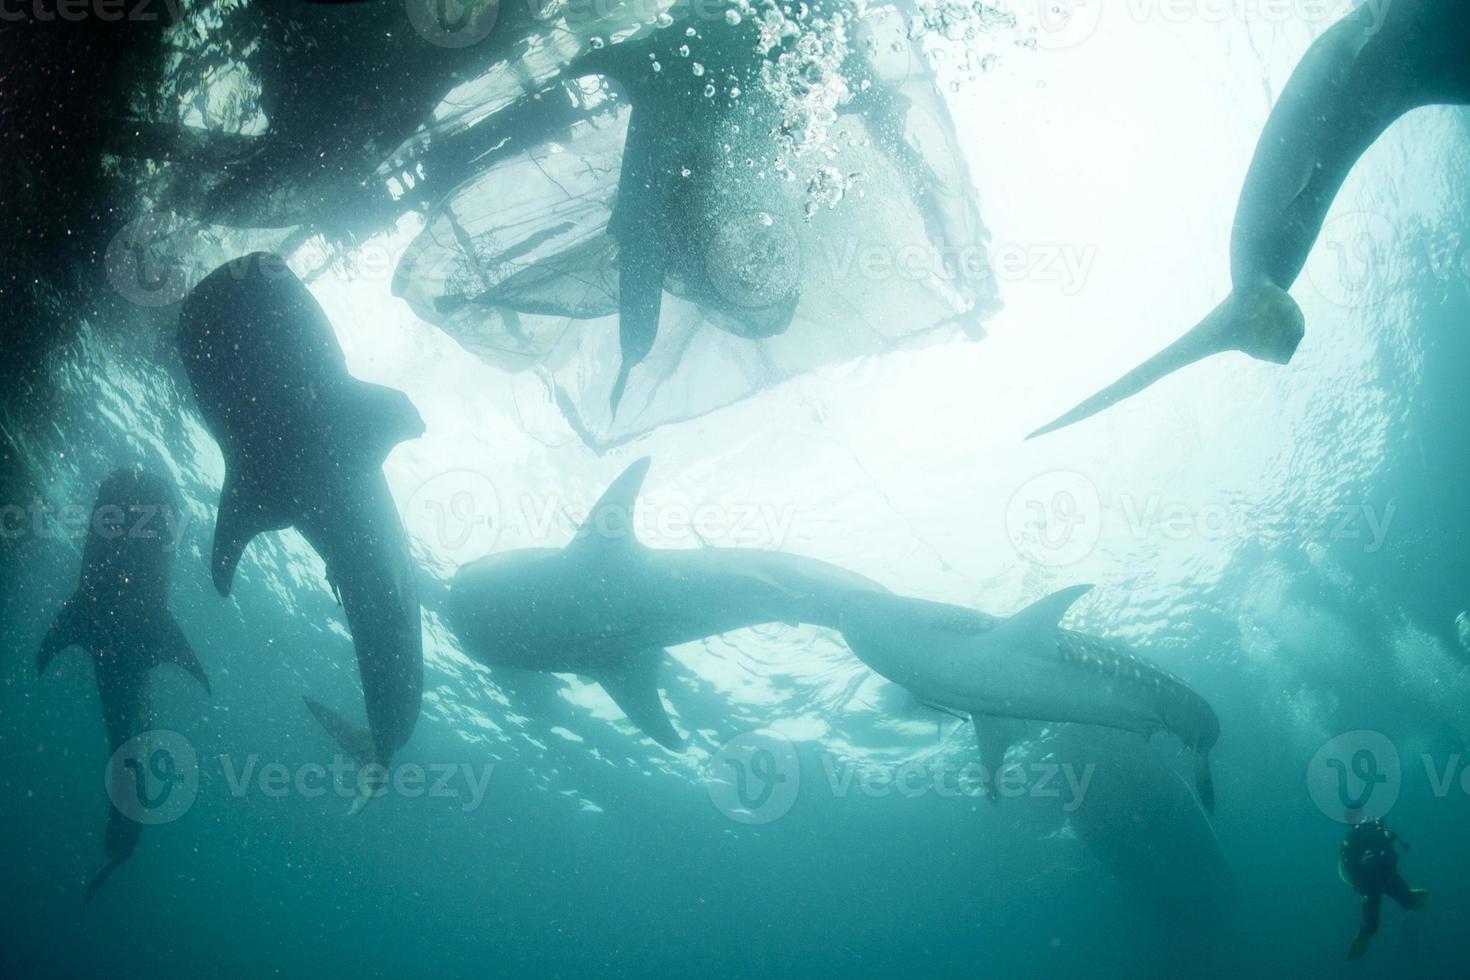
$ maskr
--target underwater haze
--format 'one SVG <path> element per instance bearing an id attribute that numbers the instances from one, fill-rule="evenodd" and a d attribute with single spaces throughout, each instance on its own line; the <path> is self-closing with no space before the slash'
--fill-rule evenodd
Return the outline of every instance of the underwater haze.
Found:
<path id="1" fill-rule="evenodd" d="M 1016 1 L 998 4 L 432 3 L 196 2 L 157 6 L 158 21 L 18 17 L 0 26 L 6 317 L 0 603 L 0 975 L 7 977 L 880 977 L 1463 977 L 1470 806 L 1470 118 L 1459 104 L 1423 105 L 1395 120 L 1355 161 L 1291 290 L 1307 332 L 1284 366 L 1234 352 L 1198 361 L 1087 420 L 1029 441 L 1026 435 L 1170 343 L 1232 291 L 1232 225 L 1263 127 L 1305 53 L 1354 3 Z M 150 735 L 121 805 L 103 671 L 127 644 L 111 639 L 35 659 L 88 564 L 99 486 L 130 466 L 167 478 L 179 496 L 164 534 L 167 607 L 208 678 L 208 690 L 165 653 L 123 735 Z M 255 252 L 279 254 L 331 330 L 297 362 L 245 291 L 210 310 L 209 329 L 238 312 L 245 334 L 208 355 L 240 443 L 230 444 L 180 333 L 210 271 Z M 403 394 L 423 426 L 379 442 L 378 401 L 351 401 L 318 443 L 264 410 L 255 365 L 306 370 L 335 337 L 351 379 Z M 1347 962 L 1363 902 L 1339 867 L 1339 843 L 1363 813 L 1401 834 L 1399 873 L 1433 897 L 1421 911 L 1385 902 L 1366 954 Z M 222 597 L 216 530 L 243 460 L 282 479 L 281 509 L 318 499 L 329 533 L 265 510 Z M 385 737 L 376 691 L 413 699 L 412 678 L 372 674 L 368 634 L 393 602 L 411 623 L 421 605 L 422 706 L 403 745 Z M 1041 668 L 994 640 L 1048 596 L 1084 584 Z M 913 674 L 872 664 L 852 625 L 887 592 L 916 603 L 893 629 Z M 647 457 L 624 542 L 589 541 L 603 492 Z M 1218 740 L 1175 699 L 1139 721 L 1126 672 L 1197 695 L 1218 719 Z M 949 654 L 935 636 L 987 651 L 962 665 L 976 688 L 945 702 L 916 679 Z M 355 585 L 399 538 L 413 576 L 364 599 Z M 1018 707 L 995 773 L 979 764 L 999 700 Z M 88 890 L 115 845 L 108 818 L 141 824 L 135 850 Z M 374 486 L 379 464 L 390 500 L 349 512 L 340 501 Z M 659 592 L 641 577 L 664 549 L 681 555 Z M 566 576 L 512 563 L 565 548 Z M 343 716 L 363 746 L 304 705 L 306 697 Z M 298 418 L 336 404 L 317 378 Z M 490 640 L 470 636 L 463 605 L 488 617 Z M 387 770 L 371 801 L 360 799 L 369 762 Z M 534 628 L 510 661 L 512 616 Z M 502 576 L 468 591 L 475 566 Z"/>

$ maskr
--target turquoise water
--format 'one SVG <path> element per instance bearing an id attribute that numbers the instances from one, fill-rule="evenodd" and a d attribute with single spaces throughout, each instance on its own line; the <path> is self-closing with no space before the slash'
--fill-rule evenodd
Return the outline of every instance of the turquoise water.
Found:
<path id="1" fill-rule="evenodd" d="M 941 336 L 903 350 L 827 360 L 714 408 L 676 385 L 662 391 L 667 422 L 600 453 L 575 431 L 550 390 L 572 361 L 520 371 L 485 363 L 409 310 L 361 258 L 375 246 L 396 255 L 416 228 L 389 230 L 324 262 L 310 241 L 295 253 L 359 377 L 405 391 L 429 430 L 395 449 L 384 468 L 423 572 L 424 712 L 399 762 L 451 775 L 446 793 L 395 791 L 358 814 L 311 775 L 336 749 L 300 703 L 308 694 L 357 717 L 362 703 L 350 638 L 319 561 L 294 531 L 253 542 L 230 600 L 214 593 L 207 565 L 223 461 L 197 415 L 172 343 L 176 309 L 81 303 L 56 285 L 59 316 L 75 334 L 53 352 L 36 388 L 5 392 L 11 463 L 25 475 L 19 507 L 88 507 L 107 472 L 135 460 L 176 479 L 187 505 L 170 604 L 213 681 L 212 698 L 175 670 L 154 674 L 156 719 L 194 749 L 199 783 L 178 819 L 145 829 L 137 851 L 86 908 L 80 897 L 101 860 L 107 750 L 90 667 L 75 649 L 37 679 L 33 653 L 79 572 L 81 539 L 7 523 L 0 696 L 1 974 L 8 976 L 627 976 L 1341 976 L 1358 900 L 1336 875 L 1341 823 L 1319 753 L 1347 732 L 1381 732 L 1399 765 L 1388 821 L 1412 844 L 1400 869 L 1434 898 L 1421 914 L 1386 905 L 1381 933 L 1352 976 L 1462 976 L 1470 795 L 1455 774 L 1470 762 L 1470 651 L 1455 622 L 1470 606 L 1464 455 L 1470 346 L 1470 163 L 1463 110 L 1427 109 L 1402 121 L 1354 171 L 1295 295 L 1308 315 L 1308 337 L 1289 368 L 1217 357 L 1082 426 L 1027 444 L 1021 436 L 1171 337 L 1223 295 L 1230 216 L 1255 132 L 1312 28 L 1155 19 L 1104 21 L 1084 45 L 1004 56 L 997 70 L 948 97 L 992 235 L 991 255 L 1019 247 L 1023 271 L 1005 276 L 986 340 Z M 948 788 L 976 751 L 968 724 L 914 706 L 850 655 L 837 633 L 775 623 L 672 649 L 660 683 L 689 749 L 669 753 L 641 735 L 596 687 L 575 677 L 493 671 L 467 658 L 443 618 L 444 589 L 457 566 L 487 553 L 564 544 L 605 485 L 641 455 L 652 456 L 641 535 L 651 547 L 761 547 L 827 560 L 901 592 L 1006 615 L 1067 584 L 1096 583 L 1066 624 L 1125 643 L 1186 680 L 1220 715 L 1214 816 L 1197 810 L 1178 741 L 1034 724 L 1011 758 L 1025 773 L 1094 763 L 1097 780 L 1079 801 L 1023 790 L 998 802 Z M 721 747 L 744 737 L 776 750 L 785 780 L 749 815 L 731 802 Z M 1072 256 L 1087 271 L 1061 280 L 1038 269 L 1047 256 Z M 220 251 L 240 254 L 275 231 L 225 236 Z M 603 322 L 578 356 L 611 350 Z M 283 767 L 285 790 L 260 781 L 269 765 Z M 910 765 L 909 793 L 884 783 Z M 222 258 L 200 245 L 190 269 Z"/>

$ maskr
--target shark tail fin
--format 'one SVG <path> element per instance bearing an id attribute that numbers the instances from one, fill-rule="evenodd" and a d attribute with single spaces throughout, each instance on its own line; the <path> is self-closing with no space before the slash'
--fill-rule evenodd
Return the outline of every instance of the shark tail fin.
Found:
<path id="1" fill-rule="evenodd" d="M 66 600 L 43 640 L 37 654 L 36 667 L 38 675 L 43 675 L 56 654 L 73 645 L 86 645 L 91 629 L 91 621 L 87 614 L 86 599 L 79 593 Z"/>
<path id="2" fill-rule="evenodd" d="M 1196 750 L 1194 765 L 1194 770 L 1196 789 L 1201 805 L 1208 814 L 1213 814 L 1215 807 L 1215 790 L 1207 750 Z"/>
<path id="3" fill-rule="evenodd" d="M 109 858 L 96 873 L 89 882 L 82 900 L 83 905 L 89 905 L 99 890 L 117 868 L 121 866 L 126 858 Z"/>
<path id="4" fill-rule="evenodd" d="M 1177 370 L 1216 354 L 1233 350 L 1243 352 L 1258 360 L 1280 364 L 1288 363 L 1304 335 L 1304 319 L 1300 308 L 1285 290 L 1270 283 L 1234 291 L 1203 320 L 1182 337 L 1112 384 L 1053 421 L 1029 434 L 1027 440 L 1055 431 L 1092 416 L 1140 392 Z"/>
<path id="5" fill-rule="evenodd" d="M 341 748 L 362 767 L 378 762 L 375 743 L 369 731 L 348 721 L 331 709 L 309 697 L 303 697 L 305 705 L 313 716 Z M 350 816 L 361 812 L 381 788 L 360 776 L 357 792 L 349 811 Z"/>
<path id="6" fill-rule="evenodd" d="M 201 686 L 207 695 L 213 696 L 211 685 L 202 665 L 174 617 L 165 610 L 160 615 L 159 663 L 170 663 L 181 668 L 191 675 Z"/>
<path id="7" fill-rule="evenodd" d="M 640 651 L 620 665 L 591 675 L 626 714 L 630 721 L 652 739 L 671 751 L 681 751 L 686 744 L 673 727 L 658 689 L 657 677 L 662 651 L 656 653 Z"/>

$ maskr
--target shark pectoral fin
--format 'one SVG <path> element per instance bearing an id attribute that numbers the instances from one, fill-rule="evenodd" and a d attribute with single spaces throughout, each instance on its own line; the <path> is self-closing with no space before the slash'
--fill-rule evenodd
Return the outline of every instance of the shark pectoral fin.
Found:
<path id="1" fill-rule="evenodd" d="M 601 495 L 578 530 L 568 550 L 577 549 L 636 544 L 633 516 L 638 495 L 651 463 L 651 457 L 641 457 L 630 464 Z"/>
<path id="2" fill-rule="evenodd" d="M 662 234 L 650 234 L 647 228 L 639 228 L 619 239 L 619 323 L 620 365 L 610 396 L 610 411 L 616 414 L 632 369 L 647 357 L 654 345 L 659 327 L 665 271 L 665 252 Z"/>
<path id="3" fill-rule="evenodd" d="M 284 528 L 287 524 L 273 516 L 256 490 L 234 470 L 228 469 L 221 493 L 213 546 L 212 565 L 213 582 L 220 595 L 229 596 L 235 571 L 247 545 L 257 534 Z"/>
<path id="4" fill-rule="evenodd" d="M 627 659 L 622 665 L 589 675 L 600 685 L 625 713 L 630 721 L 652 739 L 671 751 L 681 751 L 686 741 L 676 733 L 669 718 L 657 686 L 657 674 L 663 651 L 638 653 Z"/>
<path id="5" fill-rule="evenodd" d="M 395 389 L 353 379 L 348 383 L 343 397 L 345 413 L 355 430 L 351 441 L 352 451 L 361 457 L 354 461 L 367 470 L 382 466 L 388 454 L 398 443 L 424 435 L 426 427 L 421 415 L 406 395 Z"/>
<path id="6" fill-rule="evenodd" d="M 1026 735 L 1026 724 L 1022 720 L 989 715 L 977 715 L 971 716 L 980 752 L 980 761 L 986 775 L 986 794 L 993 801 L 999 801 L 998 782 L 1007 750 Z"/>
<path id="7" fill-rule="evenodd" d="M 1209 763 L 1208 752 L 1203 750 L 1196 750 L 1195 755 L 1194 770 L 1196 789 L 1201 805 L 1207 813 L 1213 814 L 1215 805 L 1215 794 L 1212 774 Z"/>
<path id="8" fill-rule="evenodd" d="M 37 655 L 36 665 L 37 675 L 43 675 L 55 655 L 70 646 L 86 644 L 91 625 L 87 612 L 86 600 L 78 593 L 66 600 L 43 640 Z"/>
<path id="9" fill-rule="evenodd" d="M 1092 416 L 1142 391 L 1175 371 L 1216 354 L 1234 350 L 1243 352 L 1256 359 L 1281 364 L 1289 362 L 1304 333 L 1304 321 L 1300 309 L 1285 290 L 1269 283 L 1236 290 L 1185 335 L 1106 388 L 1081 403 L 1055 420 L 1029 434 L 1027 440 L 1055 431 Z"/>
<path id="10" fill-rule="evenodd" d="M 179 625 L 172 615 L 165 610 L 160 617 L 158 643 L 158 655 L 160 663 L 171 663 L 183 669 L 196 679 L 208 695 L 212 696 L 212 689 L 205 671 Z"/>
<path id="11" fill-rule="evenodd" d="M 1074 603 L 1093 588 L 1091 583 L 1064 588 L 1035 602 L 1003 621 L 994 631 L 997 640 L 1008 643 L 1015 643 L 1018 639 L 1040 633 L 1048 642 L 1053 638 L 1062 618 Z"/>

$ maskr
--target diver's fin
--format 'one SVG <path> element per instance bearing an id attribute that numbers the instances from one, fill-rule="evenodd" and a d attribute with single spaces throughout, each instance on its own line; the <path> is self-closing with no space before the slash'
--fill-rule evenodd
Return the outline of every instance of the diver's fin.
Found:
<path id="1" fill-rule="evenodd" d="M 1213 814 L 1215 806 L 1215 791 L 1207 751 L 1196 750 L 1195 755 L 1194 770 L 1196 790 L 1201 804 L 1207 814 Z"/>
<path id="2" fill-rule="evenodd" d="M 589 675 L 599 683 L 624 712 L 632 723 L 662 746 L 673 751 L 681 751 L 686 743 L 674 729 L 669 719 L 657 685 L 657 672 L 662 658 L 660 653 L 642 652 L 629 658 L 620 666 L 602 670 Z"/>
<path id="3" fill-rule="evenodd" d="M 166 609 L 160 612 L 158 628 L 159 634 L 157 638 L 159 663 L 171 663 L 183 669 L 196 679 L 207 694 L 212 696 L 212 689 L 207 676 L 196 655 L 175 619 Z"/>
<path id="4" fill-rule="evenodd" d="M 84 894 L 82 902 L 84 906 L 90 904 L 97 892 L 117 868 L 124 862 L 125 858 L 114 858 L 108 860 L 91 879 Z"/>
<path id="5" fill-rule="evenodd" d="M 343 408 L 352 430 L 345 441 L 353 455 L 353 462 L 364 469 L 375 469 L 383 465 L 389 453 L 398 443 L 424 435 L 426 427 L 421 415 L 406 395 L 402 391 L 354 379 L 348 382 L 343 398 Z"/>
<path id="6" fill-rule="evenodd" d="M 73 645 L 86 645 L 93 627 L 87 608 L 87 600 L 78 592 L 65 601 L 43 640 L 37 655 L 36 666 L 38 676 L 43 674 L 56 654 Z"/>
<path id="7" fill-rule="evenodd" d="M 1035 602 L 1013 615 L 1001 621 L 992 632 L 997 640 L 1012 641 L 1021 636 L 1037 633 L 1049 639 L 1060 626 L 1060 621 L 1074 603 L 1094 587 L 1089 584 L 1068 587 L 1053 593 Z"/>
<path id="8" fill-rule="evenodd" d="M 212 556 L 212 575 L 215 586 L 220 595 L 229 596 L 235 571 L 247 545 L 259 533 L 283 529 L 288 523 L 272 514 L 261 495 L 247 480 L 242 479 L 235 468 L 227 468 L 219 504 Z"/>
<path id="9" fill-rule="evenodd" d="M 999 801 L 998 783 L 1007 749 L 1025 736 L 1026 723 L 1018 719 L 978 714 L 971 716 L 980 752 L 980 761 L 986 775 L 986 795 L 993 801 Z"/>
<path id="10" fill-rule="evenodd" d="M 1304 319 L 1299 307 L 1286 291 L 1274 285 L 1266 284 L 1234 291 L 1198 324 L 1182 337 L 1109 386 L 1050 423 L 1029 434 L 1028 439 L 1052 432 L 1087 418 L 1141 391 L 1175 371 L 1215 354 L 1233 350 L 1241 351 L 1256 359 L 1281 364 L 1290 360 L 1304 334 Z"/>
<path id="11" fill-rule="evenodd" d="M 330 709 L 308 696 L 304 696 L 303 700 L 310 712 L 340 747 L 346 752 L 361 766 L 366 766 L 377 761 L 375 743 L 367 730 L 348 721 Z"/>
<path id="12" fill-rule="evenodd" d="M 1356 935 L 1350 946 L 1346 955 L 1346 959 L 1353 960 L 1359 958 L 1365 953 L 1368 947 L 1370 936 L 1364 933 L 1360 930 Z"/>
<path id="13" fill-rule="evenodd" d="M 1409 890 L 1412 900 L 1410 908 L 1415 910 L 1424 908 L 1429 898 L 1430 892 L 1425 889 L 1414 888 Z"/>
<path id="14" fill-rule="evenodd" d="M 641 457 L 629 465 L 601 495 L 578 530 L 570 547 L 577 548 L 599 547 L 622 544 L 637 544 L 633 516 L 638 495 L 651 463 L 651 457 Z"/>

